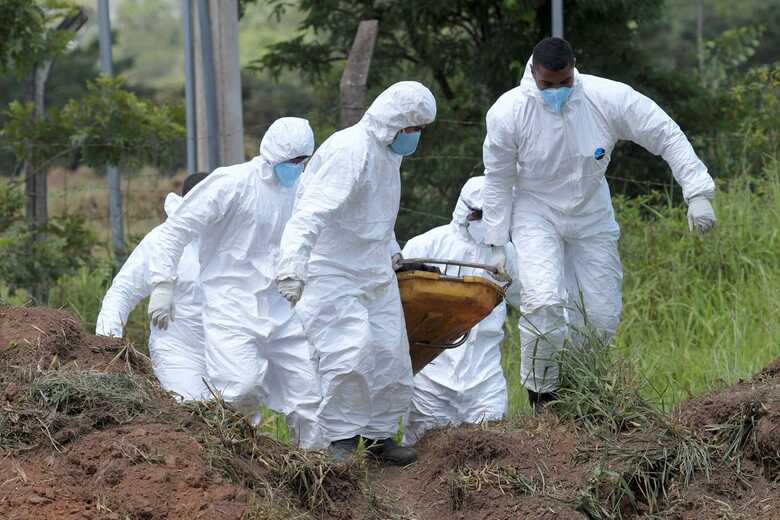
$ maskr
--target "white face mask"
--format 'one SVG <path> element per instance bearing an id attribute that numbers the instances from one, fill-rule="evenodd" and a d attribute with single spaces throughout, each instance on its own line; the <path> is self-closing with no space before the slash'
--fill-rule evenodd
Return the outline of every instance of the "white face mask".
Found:
<path id="1" fill-rule="evenodd" d="M 479 244 L 485 244 L 486 228 L 484 221 L 480 220 L 478 221 L 474 221 L 468 222 L 467 227 L 468 232 L 472 239 Z"/>

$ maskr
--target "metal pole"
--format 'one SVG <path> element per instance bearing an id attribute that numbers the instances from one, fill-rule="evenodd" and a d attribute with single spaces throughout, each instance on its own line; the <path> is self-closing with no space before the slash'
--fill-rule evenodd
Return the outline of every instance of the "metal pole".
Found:
<path id="1" fill-rule="evenodd" d="M 208 145 L 208 170 L 212 171 L 220 165 L 219 149 L 219 135 L 216 88 L 216 79 L 211 25 L 208 0 L 199 0 L 197 4 L 203 65 L 203 81 L 206 109 Z"/>
<path id="2" fill-rule="evenodd" d="M 182 8 L 184 27 L 185 77 L 185 105 L 186 109 L 187 149 L 187 169 L 189 174 L 196 173 L 197 169 L 197 152 L 195 102 L 195 86 L 194 75 L 195 71 L 194 62 L 192 25 L 192 7 L 191 0 L 182 0 Z"/>
<path id="3" fill-rule="evenodd" d="M 552 0 L 552 36 L 562 38 L 564 37 L 563 14 L 563 0 Z"/>
<path id="4" fill-rule="evenodd" d="M 98 0 L 98 13 L 99 35 L 100 59 L 100 68 L 102 73 L 108 76 L 113 76 L 111 31 L 108 0 Z"/>
<path id="5" fill-rule="evenodd" d="M 107 171 L 107 177 L 109 196 L 109 219 L 111 227 L 113 252 L 115 268 L 118 270 L 124 262 L 125 257 L 121 181 L 120 173 L 116 166 L 108 166 Z M 108 0 L 98 0 L 98 13 L 100 56 L 100 66 L 102 74 L 109 77 L 113 75 L 111 31 Z"/>

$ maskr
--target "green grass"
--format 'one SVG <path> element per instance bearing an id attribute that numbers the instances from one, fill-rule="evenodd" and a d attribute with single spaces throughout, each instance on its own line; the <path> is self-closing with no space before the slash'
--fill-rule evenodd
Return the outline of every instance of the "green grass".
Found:
<path id="1" fill-rule="evenodd" d="M 639 219 L 645 206 L 640 202 L 620 202 L 616 207 L 623 232 L 621 251 L 624 264 L 624 312 L 615 345 L 621 354 L 638 362 L 640 372 L 657 388 L 666 389 L 667 405 L 719 385 L 752 375 L 780 354 L 780 170 L 780 164 L 774 163 L 762 179 L 739 178 L 717 194 L 715 208 L 719 221 L 715 231 L 703 239 L 688 234 L 683 208 L 666 208 L 648 220 Z"/>
<path id="2" fill-rule="evenodd" d="M 531 410 L 526 391 L 520 382 L 520 343 L 518 327 L 518 314 L 511 308 L 504 326 L 505 338 L 501 348 L 502 352 L 502 366 L 507 382 L 508 402 L 507 417 L 514 417 L 521 415 L 529 415 Z"/>

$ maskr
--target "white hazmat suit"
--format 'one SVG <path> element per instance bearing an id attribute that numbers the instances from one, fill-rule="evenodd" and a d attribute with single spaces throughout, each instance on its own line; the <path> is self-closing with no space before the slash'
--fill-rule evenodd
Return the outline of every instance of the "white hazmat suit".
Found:
<path id="1" fill-rule="evenodd" d="M 272 123 L 261 142 L 260 155 L 245 163 L 217 169 L 191 191 L 180 208 L 162 227 L 161 247 L 151 263 L 151 281 L 155 284 L 171 281 L 175 276 L 175 266 L 185 245 L 198 237 L 200 242 L 200 277 L 204 298 L 203 320 L 206 346 L 206 368 L 209 382 L 226 400 L 240 410 L 257 418 L 261 403 L 286 415 L 293 439 L 302 447 L 320 448 L 314 414 L 319 400 L 316 376 L 311 358 L 311 349 L 287 302 L 278 294 L 274 279 L 280 238 L 293 206 L 295 186 L 283 187 L 272 170 L 275 165 L 313 153 L 314 137 L 308 121 L 298 118 L 282 118 Z"/>
<path id="2" fill-rule="evenodd" d="M 205 368 L 204 341 L 201 316 L 202 308 L 202 292 L 198 282 L 199 268 L 197 243 L 193 242 L 186 245 L 177 266 L 174 292 L 176 301 L 176 319 L 165 331 L 151 326 L 149 341 L 149 350 L 154 372 L 162 387 L 179 395 L 185 400 L 199 400 L 208 394 L 203 381 L 206 375 Z M 96 334 L 102 336 L 122 337 L 130 313 L 137 304 L 151 293 L 152 287 L 149 274 L 149 261 L 161 247 L 161 225 L 148 233 L 136 247 L 115 277 L 102 302 L 101 309 L 97 319 Z M 170 217 L 181 204 L 183 198 L 171 192 L 165 199 L 165 212 Z"/>
<path id="3" fill-rule="evenodd" d="M 503 326 L 507 314 L 506 303 L 502 302 L 484 319 L 472 329 L 466 343 L 457 348 L 446 350 L 414 376 L 414 390 L 411 407 L 404 428 L 404 443 L 415 444 L 427 430 L 446 426 L 500 419 L 505 416 L 507 404 L 507 388 L 501 365 L 501 343 L 504 337 Z M 485 177 L 474 177 L 464 185 L 450 224 L 435 228 L 408 241 L 403 249 L 404 258 L 429 258 L 481 264 L 488 264 L 492 257 L 491 247 L 484 244 L 483 221 L 466 221 L 469 212 L 483 208 L 482 192 Z M 507 249 L 507 274 L 515 276 L 514 250 Z M 490 277 L 482 270 L 462 267 L 459 274 Z M 457 266 L 449 266 L 446 274 L 457 274 L 459 270 Z"/>
<path id="4" fill-rule="evenodd" d="M 713 199 L 715 184 L 678 125 L 653 101 L 624 84 L 575 71 L 572 93 L 558 114 L 546 105 L 534 80 L 529 60 L 520 86 L 502 95 L 487 113 L 487 134 L 482 151 L 486 175 L 484 216 L 487 226 L 486 242 L 499 245 L 511 240 L 517 252 L 519 282 L 523 290 L 520 322 L 522 383 L 531 391 L 548 394 L 557 388 L 558 368 L 555 359 L 570 331 L 576 344 L 586 324 L 607 342 L 615 332 L 620 318 L 622 273 L 617 246 L 620 231 L 614 215 L 605 174 L 617 140 L 630 140 L 665 159 L 682 188 L 686 202 L 699 195 Z"/>
<path id="5" fill-rule="evenodd" d="M 399 419 L 407 412 L 412 388 L 412 375 L 399 292 L 389 253 L 398 249 L 394 241 L 394 230 L 401 194 L 400 167 L 402 158 L 388 147 L 402 128 L 431 124 L 435 117 L 435 100 L 428 89 L 416 82 L 400 82 L 390 87 L 377 97 L 357 124 L 334 134 L 323 143 L 309 163 L 303 175 L 293 215 L 283 234 L 277 280 L 296 279 L 306 283 L 301 298 L 295 308 L 316 351 L 322 399 L 318 415 L 320 425 L 328 442 L 346 439 L 359 435 L 372 439 L 387 439 L 398 430 Z"/>

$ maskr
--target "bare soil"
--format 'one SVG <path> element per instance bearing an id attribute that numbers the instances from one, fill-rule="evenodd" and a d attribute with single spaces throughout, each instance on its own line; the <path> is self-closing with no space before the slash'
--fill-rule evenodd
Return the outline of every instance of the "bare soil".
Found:
<path id="1" fill-rule="evenodd" d="M 654 508 L 640 493 L 630 505 L 624 498 L 615 510 L 607 507 L 619 477 L 631 468 L 605 450 L 606 439 L 549 414 L 484 425 L 450 428 L 429 433 L 418 445 L 419 462 L 405 468 L 385 467 L 365 458 L 350 466 L 332 466 L 323 456 L 293 449 L 228 419 L 229 409 L 178 405 L 155 385 L 147 363 L 139 353 L 119 340 L 100 338 L 85 333 L 71 313 L 51 309 L 0 307 L 0 518 L 23 519 L 101 518 L 118 519 L 269 519 L 382 520 L 640 518 L 700 519 L 717 518 L 780 518 L 780 359 L 751 379 L 685 402 L 673 413 L 672 424 L 709 446 L 711 465 L 695 472 L 689 483 L 676 474 L 666 482 Z M 641 431 L 617 433 L 612 442 L 626 450 L 646 451 L 653 440 Z M 62 381 L 95 381 L 95 400 L 69 387 L 62 391 Z"/>

